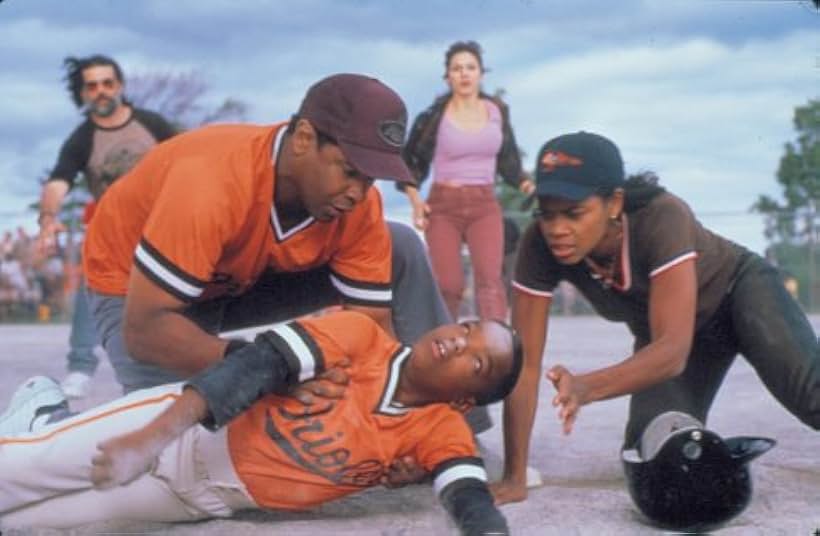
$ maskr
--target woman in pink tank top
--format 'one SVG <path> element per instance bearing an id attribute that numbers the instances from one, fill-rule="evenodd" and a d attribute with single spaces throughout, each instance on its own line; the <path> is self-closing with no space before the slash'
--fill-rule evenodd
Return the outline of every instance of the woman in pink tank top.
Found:
<path id="1" fill-rule="evenodd" d="M 500 99 L 488 96 L 481 91 L 484 69 L 481 48 L 476 42 L 455 42 L 445 53 L 445 78 L 450 90 L 416 118 L 403 154 L 419 185 L 432 170 L 433 182 L 427 202 L 421 198 L 418 188 L 410 186 L 403 188 L 413 207 L 414 226 L 425 233 L 434 273 L 453 319 L 458 319 L 465 282 L 461 256 L 462 244 L 467 244 L 474 273 L 477 314 L 483 319 L 507 319 L 507 296 L 502 277 L 503 245 L 503 224 L 501 208 L 495 196 L 496 175 L 527 194 L 533 190 L 533 182 L 523 176 L 518 149 L 511 128 L 507 107 Z"/>

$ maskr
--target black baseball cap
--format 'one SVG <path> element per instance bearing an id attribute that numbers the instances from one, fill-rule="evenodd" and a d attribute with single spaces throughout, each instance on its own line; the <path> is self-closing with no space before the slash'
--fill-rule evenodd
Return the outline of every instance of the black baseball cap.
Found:
<path id="1" fill-rule="evenodd" d="M 625 177 L 623 161 L 616 145 L 608 139 L 597 134 L 580 131 L 576 133 L 562 135 L 548 141 L 539 151 L 536 163 L 536 195 L 557 197 L 574 201 L 580 201 L 603 189 L 609 189 L 623 186 Z"/>
<path id="2" fill-rule="evenodd" d="M 364 175 L 374 178 L 416 184 L 400 153 L 404 143 L 407 121 L 407 113 L 404 103 L 397 93 L 377 79 L 357 74 L 342 73 L 330 76 L 319 81 L 309 88 L 300 106 L 298 116 L 307 120 L 319 131 L 333 139 L 351 165 Z"/>

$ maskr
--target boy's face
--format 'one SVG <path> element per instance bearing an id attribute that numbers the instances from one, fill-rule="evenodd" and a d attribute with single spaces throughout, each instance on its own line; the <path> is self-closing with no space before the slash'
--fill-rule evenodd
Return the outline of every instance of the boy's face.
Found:
<path id="1" fill-rule="evenodd" d="M 424 392 L 419 394 L 433 402 L 453 402 L 472 399 L 491 390 L 508 374 L 512 365 L 512 336 L 508 330 L 494 321 L 473 321 L 464 323 L 441 326 L 425 334 L 413 347 L 413 355 L 406 366 L 414 368 L 414 375 L 423 379 L 423 385 L 419 386 Z"/>

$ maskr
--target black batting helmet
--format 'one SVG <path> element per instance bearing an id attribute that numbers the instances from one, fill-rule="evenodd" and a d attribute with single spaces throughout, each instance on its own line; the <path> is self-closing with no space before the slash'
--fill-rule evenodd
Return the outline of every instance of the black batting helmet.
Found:
<path id="1" fill-rule="evenodd" d="M 654 523 L 666 528 L 677 530 L 704 530 L 721 524 L 736 516 L 746 508 L 751 498 L 752 485 L 748 462 L 769 450 L 776 443 L 773 439 L 758 437 L 735 437 L 724 440 L 717 434 L 707 429 L 695 418 L 681 412 L 667 412 L 656 417 L 645 429 L 637 448 L 622 451 L 622 460 L 627 479 L 629 492 L 638 509 Z"/>

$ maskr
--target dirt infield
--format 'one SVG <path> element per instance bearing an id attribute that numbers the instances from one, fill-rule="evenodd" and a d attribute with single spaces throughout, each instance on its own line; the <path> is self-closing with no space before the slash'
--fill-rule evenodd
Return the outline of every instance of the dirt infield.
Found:
<path id="1" fill-rule="evenodd" d="M 562 437 L 549 399 L 552 388 L 543 382 L 529 464 L 543 472 L 545 485 L 531 492 L 528 501 L 503 507 L 513 533 L 528 535 L 561 534 L 655 534 L 659 532 L 643 523 L 633 506 L 625 489 L 618 455 L 626 409 L 626 398 L 603 402 L 584 408 L 572 436 Z M 709 426 L 724 436 L 760 434 L 776 438 L 779 445 L 752 464 L 755 492 L 750 508 L 718 532 L 727 535 L 784 535 L 811 536 L 820 530 L 820 435 L 798 422 L 773 399 L 744 360 L 736 360 L 713 407 Z M 324 534 L 388 535 L 451 534 L 456 532 L 433 497 L 430 486 L 413 486 L 395 492 L 377 488 L 305 513 L 248 513 L 233 519 L 173 525 L 124 523 L 97 524 L 58 534 L 170 534 L 243 535 L 286 534 L 293 536 Z M 0 379 L 0 409 L 4 409 L 12 391 L 27 377 L 38 373 L 62 378 L 69 327 L 0 325 L 3 373 Z M 552 318 L 546 364 L 560 362 L 577 371 L 587 370 L 628 355 L 632 341 L 624 327 L 592 317 Z M 104 359 L 90 397 L 72 407 L 78 410 L 115 397 L 119 393 L 108 364 Z M 479 437 L 491 452 L 502 453 L 500 424 Z M 46 534 L 59 532 L 10 530 L 1 534 Z M 499 460 L 489 460 L 491 475 L 499 472 Z M 496 423 L 500 423 L 500 406 L 490 408 Z M 820 331 L 820 316 L 812 317 L 815 331 Z"/>

